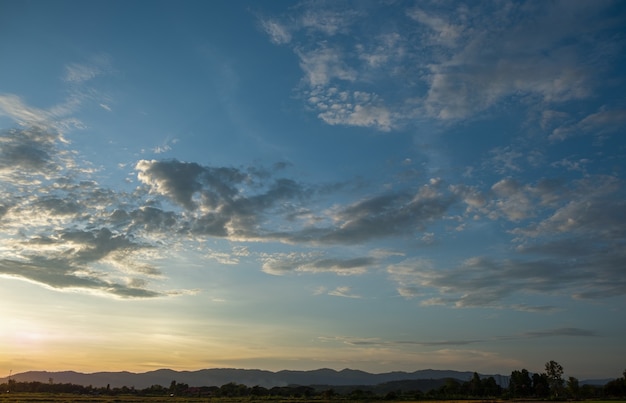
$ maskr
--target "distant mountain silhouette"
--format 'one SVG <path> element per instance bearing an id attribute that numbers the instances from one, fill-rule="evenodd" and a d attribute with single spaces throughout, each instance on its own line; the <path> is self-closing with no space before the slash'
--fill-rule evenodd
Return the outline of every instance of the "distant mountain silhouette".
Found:
<path id="1" fill-rule="evenodd" d="M 593 379 L 583 380 L 579 381 L 579 385 L 581 385 L 604 386 L 609 382 L 614 380 L 616 378 L 608 378 L 604 379 Z"/>
<path id="2" fill-rule="evenodd" d="M 176 371 L 168 369 L 162 369 L 143 373 L 119 372 L 112 372 L 82 373 L 71 371 L 56 372 L 40 371 L 31 371 L 12 375 L 11 378 L 19 382 L 30 382 L 34 381 L 48 383 L 51 378 L 54 383 L 69 383 L 87 386 L 102 387 L 109 385 L 113 387 L 131 386 L 140 389 L 148 388 L 153 385 L 160 385 L 168 387 L 173 379 L 178 383 L 185 383 L 191 386 L 219 386 L 232 382 L 246 385 L 250 387 L 258 385 L 268 388 L 278 386 L 301 385 L 305 386 L 314 385 L 345 386 L 358 385 L 369 386 L 398 381 L 427 380 L 438 380 L 448 378 L 452 378 L 462 381 L 470 380 L 474 372 L 464 372 L 448 370 L 420 370 L 413 372 L 393 372 L 374 374 L 358 370 L 346 369 L 339 371 L 331 369 L 320 369 L 308 371 L 298 371 L 284 370 L 276 372 L 262 370 L 217 368 L 194 371 Z M 496 375 L 481 375 L 481 377 L 493 376 L 498 384 L 504 387 L 508 386 L 508 376 Z M 6 382 L 8 378 L 0 378 L 0 383 Z"/>

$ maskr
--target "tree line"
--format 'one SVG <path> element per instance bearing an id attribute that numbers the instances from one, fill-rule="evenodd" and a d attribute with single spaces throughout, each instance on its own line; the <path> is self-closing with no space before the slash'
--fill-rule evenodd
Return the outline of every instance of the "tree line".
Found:
<path id="1" fill-rule="evenodd" d="M 440 386 L 424 391 L 415 387 L 414 381 L 390 382 L 373 386 L 289 386 L 266 388 L 258 385 L 251 387 L 233 382 L 218 386 L 191 387 L 187 384 L 172 381 L 169 386 L 155 385 L 142 389 L 132 387 L 98 387 L 79 385 L 68 383 L 54 383 L 52 378 L 48 383 L 40 382 L 18 382 L 12 379 L 0 385 L 0 390 L 9 393 L 42 393 L 106 395 L 217 397 L 273 397 L 363 400 L 373 399 L 436 400 L 487 398 L 514 399 L 527 398 L 553 400 L 603 398 L 626 398 L 626 369 L 622 377 L 613 380 L 602 386 L 588 385 L 580 385 L 577 379 L 573 377 L 564 378 L 563 366 L 554 361 L 550 361 L 545 364 L 545 372 L 532 374 L 525 369 L 515 370 L 511 373 L 508 387 L 499 386 L 493 377 L 481 377 L 475 372 L 470 380 L 464 382 L 451 378 L 440 381 Z"/>

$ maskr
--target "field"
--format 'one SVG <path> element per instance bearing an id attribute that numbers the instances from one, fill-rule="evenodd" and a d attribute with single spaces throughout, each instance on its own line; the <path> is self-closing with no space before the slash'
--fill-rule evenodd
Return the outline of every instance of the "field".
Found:
<path id="1" fill-rule="evenodd" d="M 29 393 L 0 394 L 0 403 L 43 403 L 47 402 L 58 403 L 136 403 L 140 402 L 159 403 L 163 402 L 174 403 L 271 403 L 315 403 L 338 402 L 359 402 L 356 400 L 338 398 L 333 400 L 315 399 L 279 398 L 252 398 L 248 397 L 238 398 L 172 397 L 162 397 L 164 396 L 152 397 L 127 395 L 115 396 L 95 396 L 68 394 Z M 526 401 L 516 400 L 512 401 L 502 400 L 447 400 L 443 401 L 429 400 L 420 400 L 420 402 L 429 403 L 504 403 L 508 402 L 517 403 L 544 403 L 547 401 Z M 603 401 L 589 400 L 580 402 L 595 403 L 626 403 L 624 400 L 617 400 Z M 362 400 L 369 403 L 389 403 L 389 400 Z M 408 403 L 411 401 L 395 400 L 391 402 L 400 403 Z"/>
<path id="2" fill-rule="evenodd" d="M 0 394 L 0 403 L 43 403 L 47 402 L 58 403 L 70 403 L 74 402 L 83 403 L 136 403 L 140 402 L 159 403 L 163 402 L 174 403 L 262 403 L 298 403 L 359 402 L 359 400 L 355 400 L 343 398 L 339 398 L 331 400 L 320 399 L 307 399 L 271 397 L 272 398 L 253 398 L 249 397 L 229 398 L 186 397 L 168 397 L 158 396 L 153 397 L 145 396 L 124 395 L 116 396 L 98 396 L 67 394 L 33 393 L 11 393 L 11 394 Z M 486 400 L 449 400 L 443 401 L 427 400 L 423 400 L 424 403 L 504 403 L 508 401 Z M 362 400 L 369 403 L 389 403 L 390 400 Z M 626 403 L 626 401 L 613 401 L 607 402 L 593 401 L 593 403 Z M 407 403 L 410 401 L 398 400 L 393 400 L 390 402 L 399 403 Z M 535 403 L 528 401 L 515 401 L 515 403 Z"/>

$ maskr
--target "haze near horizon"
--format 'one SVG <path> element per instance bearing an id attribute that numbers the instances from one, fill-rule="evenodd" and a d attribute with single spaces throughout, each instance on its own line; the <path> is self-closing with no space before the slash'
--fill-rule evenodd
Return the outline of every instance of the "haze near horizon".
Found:
<path id="1" fill-rule="evenodd" d="M 539 373 L 550 359 L 563 365 L 566 375 L 582 379 L 618 377 L 624 369 L 626 322 L 625 76 L 626 4 L 616 1 L 314 1 L 0 1 L 0 296 L 0 369 L 22 372 L 30 370 L 121 371 L 144 372 L 160 368 L 191 370 L 214 367 L 281 369 L 352 368 L 374 373 L 432 368 L 507 375 L 520 368 Z"/>

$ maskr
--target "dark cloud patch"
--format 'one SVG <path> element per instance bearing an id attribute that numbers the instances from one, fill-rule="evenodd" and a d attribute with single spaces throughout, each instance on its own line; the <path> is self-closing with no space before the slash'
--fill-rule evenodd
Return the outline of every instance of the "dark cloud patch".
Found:
<path id="1" fill-rule="evenodd" d="M 26 128 L 0 130 L 0 173 L 5 172 L 14 172 L 21 175 L 25 173 L 32 174 L 41 174 L 48 175 L 50 171 L 54 171 L 58 169 L 57 165 L 54 162 L 54 156 L 58 153 L 55 144 L 58 140 L 58 136 L 52 132 L 35 127 L 30 127 Z"/>
<path id="2" fill-rule="evenodd" d="M 105 257 L 112 252 L 120 250 L 129 250 L 141 248 L 141 246 L 131 241 L 125 236 L 121 234 L 113 234 L 108 228 L 103 228 L 96 231 L 70 231 L 62 233 L 60 237 L 60 241 L 76 245 L 75 257 L 78 262 L 90 262 L 99 260 Z"/>
<path id="3" fill-rule="evenodd" d="M 7 259 L 0 260 L 0 274 L 8 276 L 20 278 L 47 286 L 55 289 L 64 290 L 80 289 L 89 291 L 89 290 L 112 295 L 122 298 L 145 298 L 162 296 L 163 294 L 143 288 L 133 287 L 119 283 L 106 281 L 101 273 L 86 271 L 70 264 L 65 260 L 36 257 L 26 261 L 18 261 Z"/>
<path id="4" fill-rule="evenodd" d="M 351 269 L 360 267 L 364 267 L 372 265 L 375 261 L 375 259 L 370 257 L 357 257 L 359 258 L 345 259 L 323 259 L 313 262 L 312 265 L 319 268 L 330 268 Z"/>
<path id="5" fill-rule="evenodd" d="M 221 237 L 227 237 L 229 233 L 226 227 L 229 222 L 230 218 L 229 216 L 216 213 L 207 213 L 193 220 L 188 224 L 188 228 L 191 233 L 198 235 L 203 235 Z"/>
<path id="6" fill-rule="evenodd" d="M 299 201 L 310 192 L 299 183 L 291 179 L 284 178 L 272 179 L 267 171 L 260 169 L 241 170 L 236 168 L 199 166 L 198 164 L 175 161 L 153 161 L 139 161 L 136 167 L 139 179 L 149 187 L 150 192 L 162 195 L 194 214 L 188 215 L 181 228 L 194 234 L 210 236 L 259 239 L 264 237 L 265 214 L 271 211 L 279 217 L 296 209 L 289 201 Z"/>
<path id="7" fill-rule="evenodd" d="M 480 339 L 435 340 L 430 341 L 420 340 L 387 340 L 376 338 L 336 337 L 327 337 L 321 338 L 325 341 L 335 341 L 354 346 L 377 346 L 394 347 L 411 346 L 434 347 L 457 346 L 464 346 L 474 344 L 503 342 L 535 338 L 568 337 L 597 337 L 597 333 L 591 330 L 571 327 L 560 328 L 531 331 L 520 334 L 498 336 L 490 338 Z"/>
<path id="8" fill-rule="evenodd" d="M 185 208 L 191 210 L 196 209 L 196 204 L 192 199 L 193 195 L 201 189 L 199 178 L 204 170 L 201 166 L 195 163 L 187 163 L 175 161 L 150 161 L 142 160 L 137 163 L 136 168 L 139 172 L 138 176 L 139 180 L 151 186 L 153 191 L 168 197 Z"/>
<path id="9" fill-rule="evenodd" d="M 284 237 L 295 242 L 315 242 L 325 244 L 355 244 L 381 238 L 397 236 L 404 236 L 424 231 L 430 223 L 442 218 L 446 212 L 457 200 L 456 195 L 439 192 L 436 185 L 426 185 L 414 194 L 402 193 L 387 194 L 366 199 L 341 209 L 332 217 L 335 225 L 325 228 L 306 228 L 301 231 L 290 234 L 276 234 L 277 237 Z"/>
<path id="10" fill-rule="evenodd" d="M 240 190 L 237 186 L 251 179 L 248 174 L 236 168 L 222 167 L 210 167 L 202 166 L 196 163 L 181 162 L 176 160 L 159 161 L 155 160 L 150 161 L 142 160 L 136 164 L 139 180 L 150 187 L 152 192 L 165 196 L 188 210 L 194 210 L 200 206 L 215 209 L 224 204 L 229 204 L 238 195 Z"/>
<path id="11" fill-rule="evenodd" d="M 154 231 L 168 231 L 175 227 L 177 223 L 177 215 L 173 212 L 164 211 L 154 207 L 141 207 L 140 209 L 134 210 L 128 214 L 117 209 L 113 214 L 111 218 L 120 221 L 131 220 L 131 228 L 134 230 L 139 229 L 151 232 Z"/>
<path id="12" fill-rule="evenodd" d="M 72 200 L 68 200 L 60 198 L 52 197 L 44 197 L 38 200 L 36 204 L 40 207 L 47 210 L 50 214 L 55 215 L 75 215 L 79 213 L 82 209 L 79 203 Z"/>
<path id="13" fill-rule="evenodd" d="M 128 284 L 111 279 L 117 277 L 127 278 L 127 274 L 114 270 L 106 270 L 109 265 L 106 260 L 111 259 L 125 265 L 125 272 L 153 277 L 161 275 L 159 270 L 147 264 L 137 264 L 131 261 L 122 261 L 133 252 L 146 247 L 133 242 L 123 234 L 113 234 L 107 227 L 96 230 L 67 230 L 50 236 L 40 235 L 34 236 L 20 244 L 24 247 L 21 260 L 3 259 L 0 263 L 0 273 L 40 283 L 56 289 L 72 289 L 93 290 L 125 298 L 158 296 L 162 293 L 149 290 L 146 286 L 140 287 L 134 286 L 130 283 L 138 284 L 138 278 L 128 279 Z M 95 263 L 101 263 L 98 270 L 93 269 Z"/>
<path id="14" fill-rule="evenodd" d="M 433 263 L 408 259 L 400 264 L 388 266 L 388 271 L 392 279 L 398 283 L 398 292 L 407 298 L 428 297 L 434 289 L 438 296 L 422 301 L 426 305 L 452 305 L 458 307 L 503 307 L 536 312 L 552 312 L 559 309 L 555 306 L 533 307 L 507 304 L 507 299 L 515 295 L 543 294 L 547 296 L 566 296 L 585 299 L 594 299 L 626 295 L 626 282 L 622 271 L 626 264 L 626 207 L 622 182 L 613 176 L 587 176 L 577 181 L 541 180 L 532 185 L 508 178 L 500 181 L 491 188 L 496 202 L 476 203 L 472 188 L 454 186 L 452 190 L 473 209 L 486 212 L 490 209 L 506 214 L 487 214 L 491 219 L 506 218 L 518 225 L 509 230 L 515 237 L 506 259 L 493 256 L 480 256 L 467 259 L 454 267 L 434 267 Z M 537 218 L 535 222 L 525 219 L 529 217 Z"/>
<path id="15" fill-rule="evenodd" d="M 345 259 L 337 258 L 326 258 L 302 254 L 277 254 L 266 258 L 262 268 L 265 273 L 276 275 L 281 275 L 298 272 L 303 273 L 320 273 L 325 272 L 340 275 L 355 275 L 365 273 L 371 267 L 377 263 L 377 259 L 370 257 L 361 257 Z"/>
<path id="16" fill-rule="evenodd" d="M 577 328 L 565 327 L 567 328 L 562 328 L 552 329 L 540 331 L 532 331 L 526 333 L 523 335 L 531 338 L 550 337 L 564 336 L 581 337 L 593 337 L 597 336 L 596 332 L 589 330 Z"/>
<path id="17" fill-rule="evenodd" d="M 540 293 L 548 295 L 566 295 L 579 298 L 604 298 L 619 295 L 626 295 L 626 281 L 623 276 L 623 267 L 626 267 L 626 253 L 619 249 L 585 254 L 584 250 L 567 257 L 560 254 L 556 257 L 544 257 L 540 259 L 518 260 L 509 259 L 505 260 L 483 257 L 468 259 L 463 265 L 450 269 L 424 269 L 404 272 L 399 285 L 405 288 L 407 283 L 422 290 L 437 290 L 444 298 L 438 299 L 439 303 L 452 304 L 458 307 L 500 307 L 508 297 L 518 294 L 529 294 Z M 555 307 L 548 307 L 549 312 Z"/>
<path id="18" fill-rule="evenodd" d="M 351 207 L 341 212 L 338 217 L 343 221 L 342 225 L 320 238 L 322 243 L 358 243 L 381 237 L 404 235 L 409 232 L 423 231 L 426 227 L 427 223 L 442 217 L 446 210 L 453 202 L 453 198 L 441 198 L 435 197 L 419 198 L 406 201 L 404 196 L 389 198 L 384 198 L 373 203 L 366 203 Z"/>

